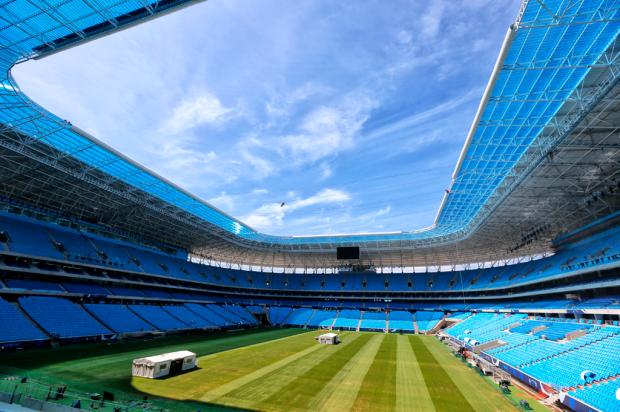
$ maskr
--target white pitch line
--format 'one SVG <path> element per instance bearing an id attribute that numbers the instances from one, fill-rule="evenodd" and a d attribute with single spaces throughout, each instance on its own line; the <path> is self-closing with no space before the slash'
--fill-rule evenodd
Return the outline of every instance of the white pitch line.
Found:
<path id="1" fill-rule="evenodd" d="M 308 410 L 319 411 L 333 411 L 338 410 L 349 411 L 354 404 L 363 381 L 369 369 L 373 362 L 385 335 L 383 334 L 375 334 L 364 346 L 327 384 L 311 401 Z"/>

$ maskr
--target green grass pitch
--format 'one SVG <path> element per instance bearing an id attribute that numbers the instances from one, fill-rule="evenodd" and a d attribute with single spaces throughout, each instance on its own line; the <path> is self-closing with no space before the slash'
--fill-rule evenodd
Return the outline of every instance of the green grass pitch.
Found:
<path id="1" fill-rule="evenodd" d="M 73 389 L 88 392 L 110 391 L 126 399 L 148 396 L 160 405 L 171 410 L 338 411 L 514 411 L 518 410 L 488 381 L 456 359 L 435 337 L 376 333 L 342 332 L 340 346 L 319 345 L 314 338 L 321 332 L 296 329 L 269 329 L 215 334 L 206 336 L 175 337 L 144 342 L 84 345 L 53 350 L 31 350 L 0 355 L 0 372 L 26 374 L 34 379 L 52 383 L 64 382 Z M 199 369 L 167 379 L 154 380 L 130 377 L 131 359 L 185 348 L 199 355 Z"/>

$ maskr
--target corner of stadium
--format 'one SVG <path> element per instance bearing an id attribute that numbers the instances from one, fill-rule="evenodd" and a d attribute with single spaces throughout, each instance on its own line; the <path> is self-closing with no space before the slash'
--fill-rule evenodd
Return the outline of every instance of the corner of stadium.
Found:
<path id="1" fill-rule="evenodd" d="M 0 411 L 139 411 L 243 411 L 548 411 L 603 412 L 620 411 L 620 43 L 620 0 L 524 0 L 505 37 L 464 144 L 432 227 L 417 231 L 309 236 L 280 236 L 260 232 L 145 167 L 29 99 L 10 74 L 16 64 L 48 56 L 193 5 L 196 0 L 11 0 L 0 2 L 0 278 Z"/>

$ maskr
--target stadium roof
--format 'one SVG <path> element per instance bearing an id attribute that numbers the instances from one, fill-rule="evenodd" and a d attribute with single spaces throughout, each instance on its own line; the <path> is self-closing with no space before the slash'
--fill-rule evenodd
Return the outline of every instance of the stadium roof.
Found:
<path id="1" fill-rule="evenodd" d="M 620 0 L 565 1 L 524 1 L 515 23 L 510 27 L 433 226 L 413 232 L 327 236 L 272 236 L 253 229 L 140 165 L 28 99 L 10 76 L 12 65 L 33 58 L 39 58 L 196 2 L 187 0 L 9 0 L 0 5 L 0 68 L 7 77 L 0 83 L 0 147 L 2 148 L 0 195 L 85 221 L 96 222 L 153 240 L 161 240 L 216 260 L 256 264 L 301 267 L 335 265 L 333 250 L 337 245 L 360 245 L 366 264 L 401 266 L 401 265 L 432 265 L 505 259 L 516 256 L 550 251 L 550 241 L 557 234 L 618 209 L 614 200 L 602 208 L 583 202 L 550 221 L 544 220 L 551 214 L 541 212 L 541 199 L 553 202 L 547 175 L 534 177 L 563 153 L 563 143 L 585 135 L 581 127 L 592 140 L 580 143 L 584 152 L 566 162 L 566 166 L 575 170 L 575 178 L 560 177 L 558 190 L 567 194 L 571 187 L 580 187 L 579 180 L 586 171 L 580 161 L 596 162 L 599 169 L 587 188 L 571 196 L 578 202 L 608 184 L 618 171 L 603 165 L 615 163 L 619 152 L 608 140 L 615 133 L 616 119 L 608 116 L 616 99 L 606 100 L 616 87 L 619 75 L 618 33 L 620 29 Z M 599 138 L 592 137 L 592 130 L 601 128 L 600 117 L 607 117 L 614 133 Z M 515 197 L 521 187 L 535 187 L 539 190 L 521 194 L 528 199 Z M 604 154 L 591 150 L 603 143 L 612 152 Z M 536 232 L 535 241 L 519 241 Z M 596 122 L 587 117 L 597 112 Z M 510 205 L 512 213 L 502 213 Z"/>

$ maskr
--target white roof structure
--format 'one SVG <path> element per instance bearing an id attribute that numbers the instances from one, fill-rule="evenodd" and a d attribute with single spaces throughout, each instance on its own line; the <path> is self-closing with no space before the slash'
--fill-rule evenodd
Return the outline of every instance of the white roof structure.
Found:
<path id="1" fill-rule="evenodd" d="M 185 350 L 181 351 L 178 351 L 147 357 L 136 359 L 133 362 L 137 363 L 156 364 L 159 363 L 187 357 L 196 355 L 195 353 Z"/>
<path id="2" fill-rule="evenodd" d="M 71 13 L 63 12 L 53 1 L 12 2 L 10 16 L 3 15 L 0 37 L 12 40 L 0 43 L 0 176 L 0 206 L 32 208 L 75 224 L 144 243 L 188 251 L 195 257 L 217 265 L 317 269 L 339 268 L 344 263 L 337 259 L 337 247 L 360 246 L 359 265 L 388 268 L 450 266 L 520 259 L 554 252 L 553 239 L 620 210 L 618 125 L 620 121 L 620 72 L 618 68 L 620 40 L 615 3 L 604 0 L 573 2 L 524 0 L 516 21 L 510 27 L 451 180 L 431 229 L 387 233 L 310 236 L 275 236 L 259 232 L 158 175 L 31 101 L 10 77 L 11 68 L 17 63 L 51 54 L 193 3 L 199 0 L 117 0 L 113 2 L 70 2 Z"/>

